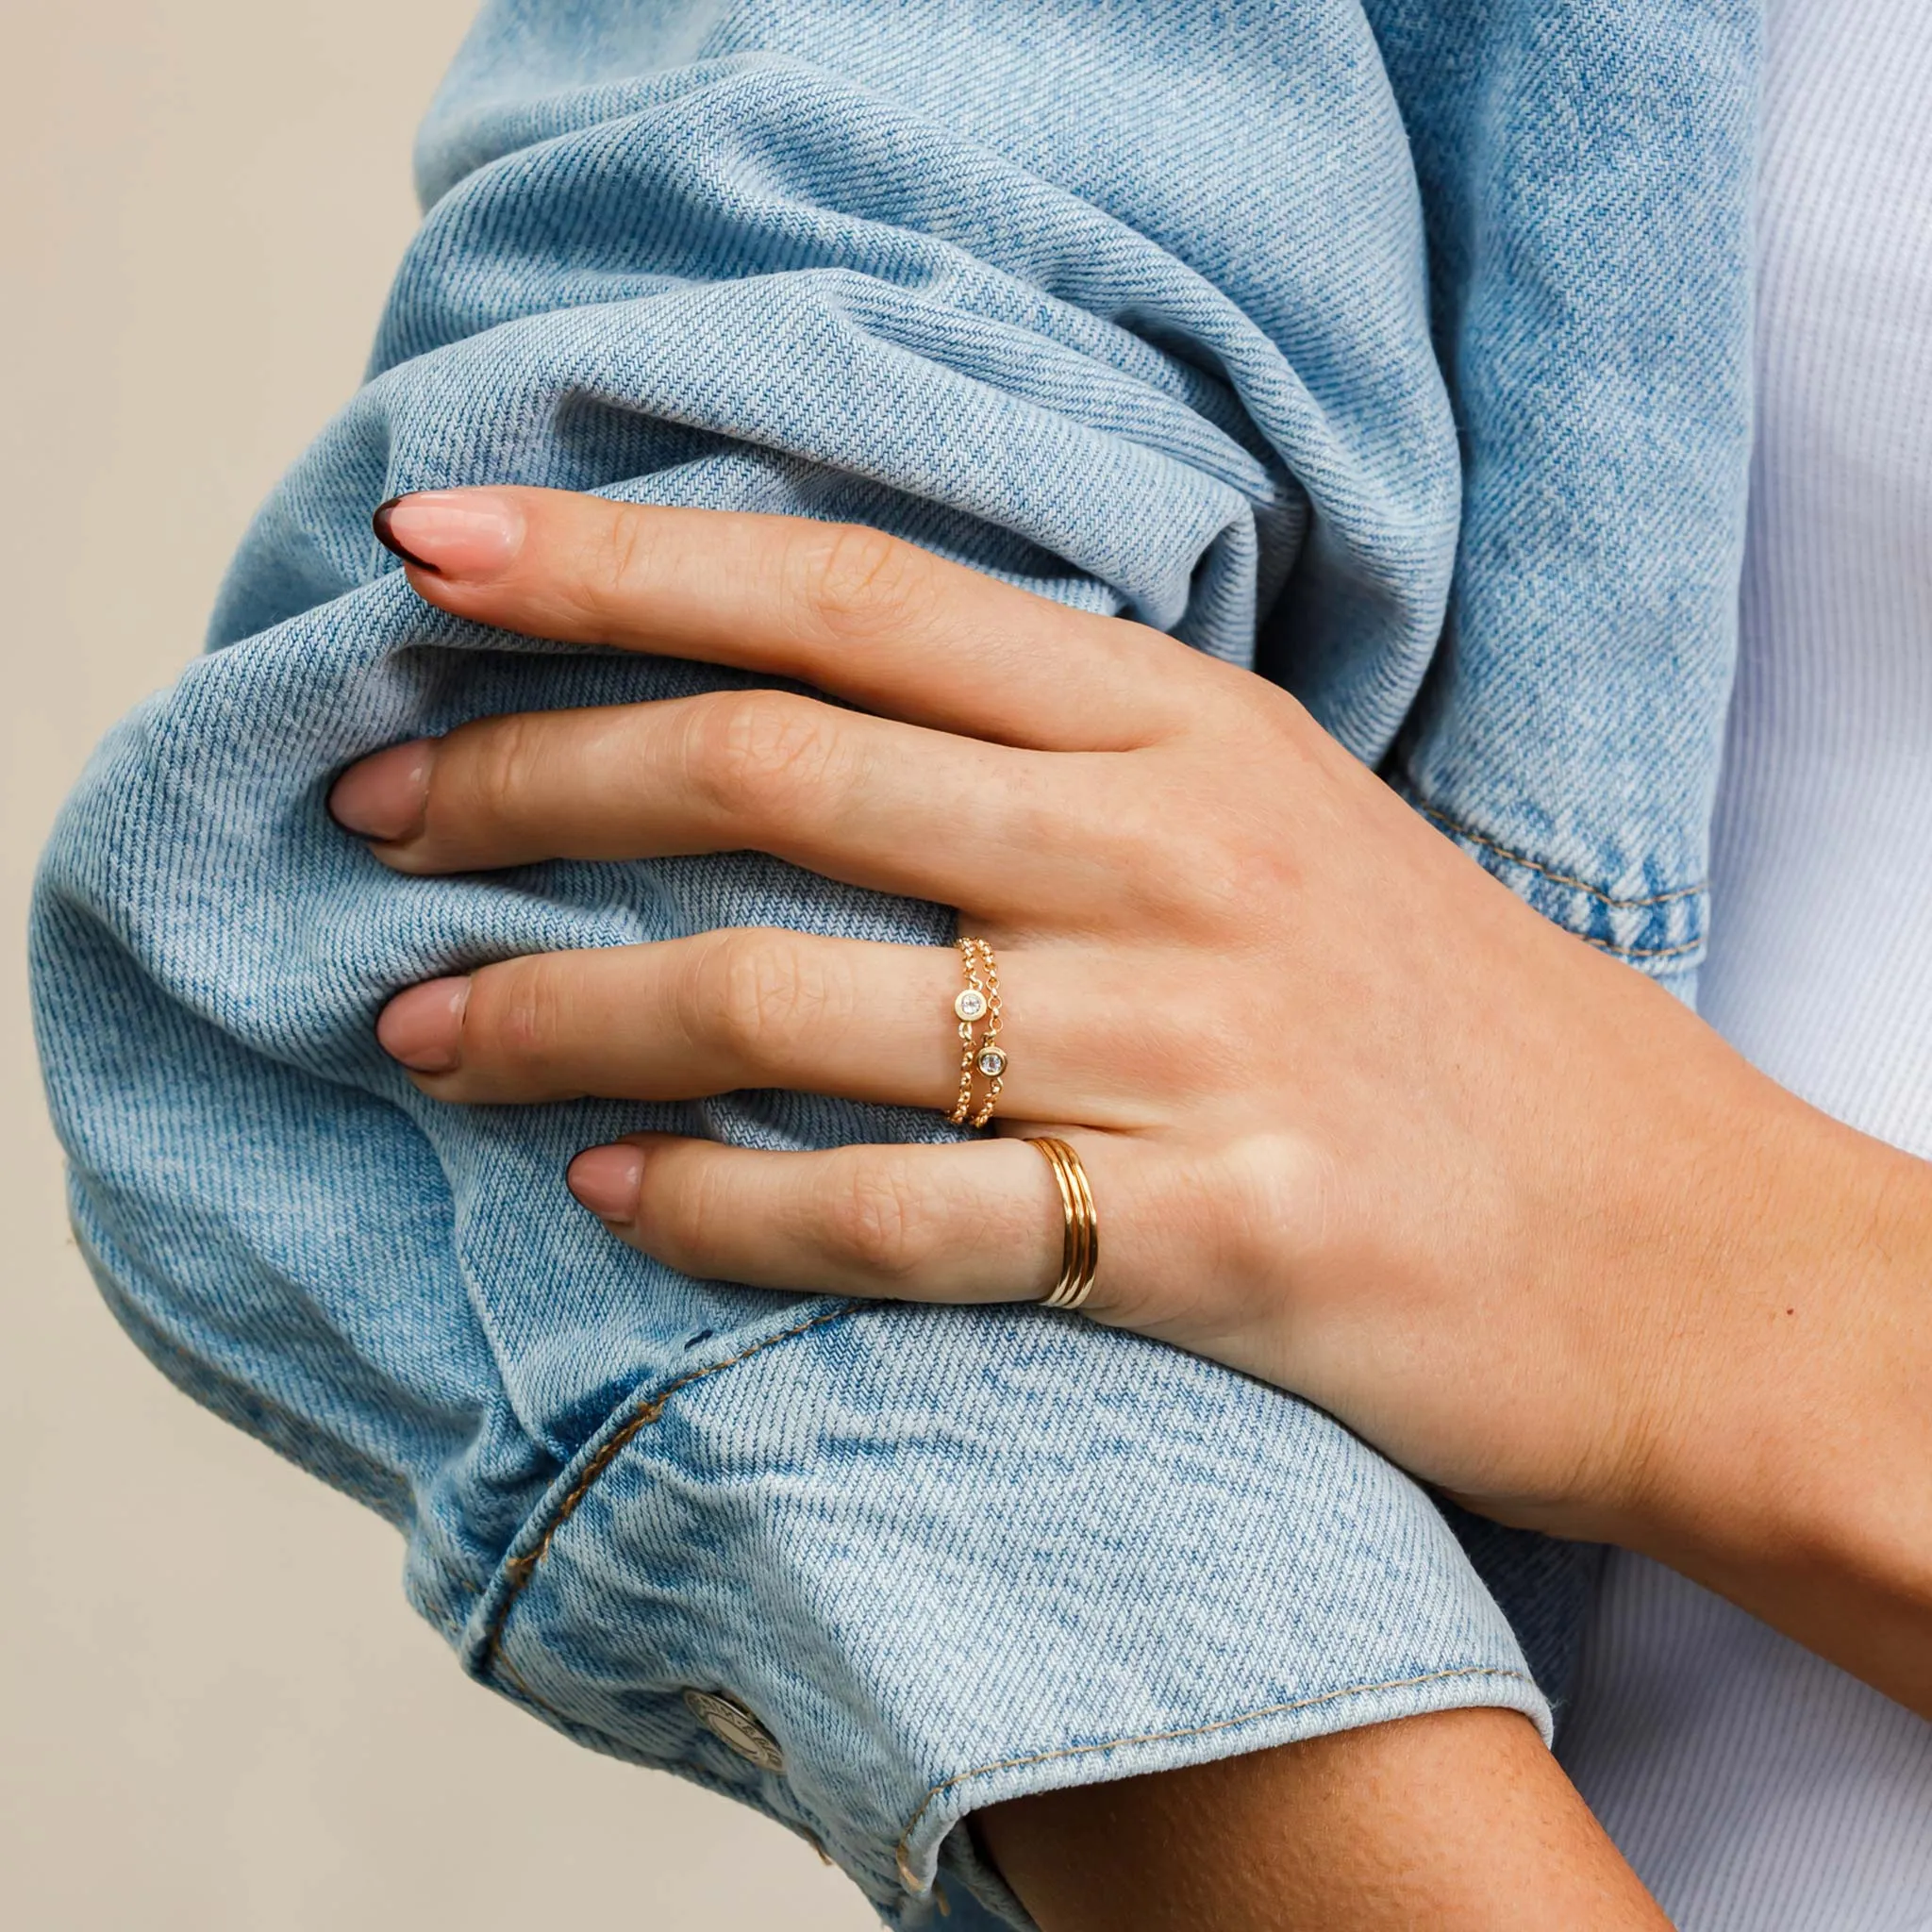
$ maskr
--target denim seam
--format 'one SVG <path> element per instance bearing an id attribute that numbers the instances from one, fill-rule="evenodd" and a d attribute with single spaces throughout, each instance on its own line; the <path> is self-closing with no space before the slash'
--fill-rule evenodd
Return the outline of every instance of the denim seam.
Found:
<path id="1" fill-rule="evenodd" d="M 908 1867 L 909 1839 L 936 1799 L 965 1781 L 1003 1770 L 1023 1768 L 1134 1745 L 1179 1740 L 1208 1735 L 1268 1718 L 1303 1710 L 1350 1697 L 1474 1676 L 1506 1678 L 1537 1686 L 1527 1673 L 1489 1666 L 1467 1666 L 1379 1682 L 1346 1686 L 1301 1699 L 1274 1704 L 1204 1724 L 1144 1733 L 998 1760 L 970 1768 L 932 1786 L 902 1832 L 895 1847 L 895 1862 L 902 1884 L 917 1896 L 924 1891 Z"/>
<path id="2" fill-rule="evenodd" d="M 1702 950 L 1707 942 L 1700 939 L 1667 947 L 1644 947 L 1625 946 L 1588 935 L 1572 933 L 1585 943 L 1612 956 L 1628 959 L 1677 958 Z"/>
<path id="3" fill-rule="evenodd" d="M 498 1672 L 509 1681 L 521 1697 L 533 1706 L 567 1724 L 571 1722 L 561 1711 L 557 1711 L 537 1694 L 500 1650 L 493 1650 L 486 1658 L 486 1668 Z"/>
<path id="4" fill-rule="evenodd" d="M 873 1305 L 850 1301 L 674 1380 L 640 1404 L 591 1458 L 577 1483 L 563 1497 L 534 1549 L 506 1564 L 510 1582 L 491 1622 L 480 1660 L 479 1677 L 502 1673 L 528 1705 L 552 1716 L 572 1730 L 606 1736 L 566 1716 L 535 1691 L 503 1653 L 503 1638 L 517 1602 L 562 1528 L 596 1481 L 643 1428 L 661 1420 L 671 1397 L 682 1390 L 791 1339 Z M 913 1895 L 925 1895 L 907 1862 L 909 1839 L 937 1798 L 975 1776 L 1137 1745 L 1201 1737 L 1352 1697 L 1467 1677 L 1504 1677 L 1536 1686 L 1528 1674 L 1487 1666 L 1467 1666 L 1412 1676 L 1342 1687 L 1305 1698 L 1262 1707 L 1199 1725 L 1143 1733 L 999 1760 L 969 1768 L 929 1787 L 894 1845 L 894 1862 L 901 1882 Z M 605 1740 L 622 1755 L 629 1755 L 616 1739 Z"/>
<path id="5" fill-rule="evenodd" d="M 1482 835 L 1411 793 L 1408 801 L 1417 811 L 1455 836 L 1474 844 L 1558 885 L 1576 890 L 1614 909 L 1638 909 L 1664 905 L 1703 894 L 1707 887 L 1701 883 L 1642 897 L 1624 897 L 1611 894 L 1576 876 L 1561 873 L 1525 854 Z M 1655 950 L 1655 956 L 1691 949 L 1688 946 Z M 1607 946 L 1607 950 L 1637 951 Z"/>
<path id="6" fill-rule="evenodd" d="M 772 1336 L 765 1337 L 734 1355 L 681 1375 L 636 1406 L 629 1416 L 592 1455 L 577 1483 L 562 1498 L 534 1548 L 504 1564 L 509 1582 L 491 1620 L 479 1661 L 481 1675 L 501 1665 L 517 1676 L 502 1654 L 502 1640 L 510 1616 L 524 1589 L 547 1555 L 555 1538 L 596 1481 L 642 1429 L 661 1420 L 670 1398 L 683 1389 L 724 1371 L 769 1348 L 870 1306 L 861 1302 L 849 1302 Z M 517 1679 L 526 1696 L 532 1693 Z"/>

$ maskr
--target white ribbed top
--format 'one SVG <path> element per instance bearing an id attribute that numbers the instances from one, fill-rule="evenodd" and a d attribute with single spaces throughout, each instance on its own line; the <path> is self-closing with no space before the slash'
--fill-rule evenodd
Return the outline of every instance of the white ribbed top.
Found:
<path id="1" fill-rule="evenodd" d="M 1932 0 L 1771 0 L 1760 231 L 1759 419 L 1742 603 L 1743 637 L 1713 853 L 1712 941 L 1700 1003 L 1712 1023 L 1773 1076 L 1845 1122 L 1932 1158 Z M 1932 1727 L 1727 1604 L 1644 1559 L 1617 1555 L 1607 1573 L 1562 1757 L 1615 1840 L 1684 1932 L 1916 1932 L 1932 1927 Z"/>

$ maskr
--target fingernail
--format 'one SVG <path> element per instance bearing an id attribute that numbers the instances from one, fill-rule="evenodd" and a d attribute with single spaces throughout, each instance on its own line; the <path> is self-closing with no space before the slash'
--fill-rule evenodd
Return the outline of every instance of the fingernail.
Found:
<path id="1" fill-rule="evenodd" d="M 588 1150 L 575 1158 L 567 1173 L 567 1185 L 580 1204 L 606 1222 L 629 1223 L 635 1219 L 643 1168 L 643 1156 L 638 1148 L 623 1145 L 608 1145 Z"/>
<path id="2" fill-rule="evenodd" d="M 336 821 L 347 830 L 377 841 L 393 841 L 414 837 L 423 827 L 431 772 L 437 747 L 434 739 L 419 739 L 380 751 L 347 769 L 329 793 L 328 809 Z"/>
<path id="3" fill-rule="evenodd" d="M 428 1074 L 450 1072 L 459 1064 L 461 1025 L 471 982 L 465 975 L 438 978 L 410 988 L 391 1001 L 377 1022 L 377 1039 L 387 1053 L 412 1071 Z"/>
<path id="4" fill-rule="evenodd" d="M 512 498 L 486 489 L 415 492 L 390 499 L 375 509 L 371 522 L 377 540 L 408 564 L 454 580 L 484 583 L 501 575 L 516 558 L 525 537 L 525 518 Z"/>

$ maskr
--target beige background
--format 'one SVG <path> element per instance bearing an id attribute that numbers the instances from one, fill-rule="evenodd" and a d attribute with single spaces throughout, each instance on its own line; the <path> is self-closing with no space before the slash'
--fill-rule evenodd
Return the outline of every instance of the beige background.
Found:
<path id="1" fill-rule="evenodd" d="M 192 655 L 225 559 L 267 486 L 355 386 L 386 282 L 410 227 L 409 134 L 471 13 L 471 0 L 102 0 L 84 7 L 8 1 L 0 98 L 0 365 L 6 373 L 0 515 L 8 616 L 0 759 L 5 931 L 0 964 L 0 1919 L 23 1931 L 456 1927 L 483 1932 L 612 1920 L 659 1932 L 856 1932 L 875 1923 L 854 1889 L 785 1832 L 689 1787 L 584 1754 L 471 1685 L 402 1602 L 393 1533 L 195 1409 L 150 1371 L 106 1316 L 68 1238 L 25 1015 L 21 924 L 33 859 L 58 800 L 106 725 Z"/>

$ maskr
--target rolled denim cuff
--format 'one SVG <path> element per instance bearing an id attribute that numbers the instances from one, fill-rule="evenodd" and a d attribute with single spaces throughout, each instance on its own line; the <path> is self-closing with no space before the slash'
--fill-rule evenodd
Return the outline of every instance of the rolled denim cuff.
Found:
<path id="1" fill-rule="evenodd" d="M 1441 1518 L 1413 1484 L 1319 1411 L 1158 1345 L 1121 1335 L 1100 1347 L 1083 1319 L 1022 1307 L 946 1311 L 901 1305 L 824 1307 L 637 1394 L 553 1485 L 475 1609 L 462 1642 L 467 1668 L 585 1744 L 723 1790 L 809 1838 L 851 1874 L 891 1924 L 924 1924 L 939 1867 L 1013 1924 L 1030 1923 L 956 1826 L 978 1807 L 1057 1786 L 1145 1774 L 1426 1711 L 1480 1705 L 1522 1710 L 1549 1734 L 1550 1712 L 1505 1621 Z M 716 1698 L 742 1723 L 707 1724 Z"/>
<path id="2" fill-rule="evenodd" d="M 1694 958 L 1698 820 L 1660 782 L 1703 797 L 1723 682 L 1724 518 L 1741 438 L 1726 401 L 1742 329 L 1629 329 L 1629 287 L 1671 292 L 1697 235 L 1714 236 L 1705 283 L 1732 288 L 1729 135 L 1713 113 L 1657 95 L 1657 124 L 1709 159 L 1709 193 L 1680 196 L 1678 157 L 1636 121 L 1590 165 L 1572 110 L 1627 118 L 1628 75 L 1702 72 L 1623 41 L 1667 31 L 1668 8 L 1550 34 L 1546 7 L 1374 9 L 1401 100 L 1359 8 L 815 6 L 525 7 L 488 7 L 421 148 L 433 207 L 395 284 L 369 385 L 275 491 L 229 574 L 206 658 L 105 744 L 63 815 L 43 867 L 33 926 L 37 1017 L 83 1246 L 129 1332 L 194 1396 L 388 1515 L 409 1538 L 409 1594 L 483 1678 L 586 1742 L 729 1791 L 815 1838 L 896 1924 L 921 1920 L 939 1867 L 1024 1924 L 957 1824 L 975 1805 L 1460 1704 L 1550 1715 L 1506 1620 L 1429 1499 L 1324 1416 L 1220 1368 L 1039 1310 L 858 1308 L 687 1280 L 608 1239 L 561 1189 L 576 1150 L 647 1125 L 775 1149 L 946 1137 L 943 1114 L 761 1092 L 675 1108 L 452 1108 L 420 1095 L 374 1042 L 380 1005 L 407 983 L 525 952 L 659 941 L 738 924 L 943 945 L 954 921 L 942 905 L 883 900 L 747 854 L 424 881 L 391 874 L 327 821 L 324 798 L 350 759 L 493 712 L 683 698 L 736 680 L 667 658 L 548 648 L 429 611 L 368 535 L 368 510 L 395 491 L 495 482 L 866 523 L 1082 609 L 1129 613 L 1290 688 L 1351 751 L 1391 772 L 1542 909 L 1654 969 Z M 1470 1543 L 1543 1671 L 1571 1640 L 1578 1569 L 1564 1550 L 1486 1532 Z M 1664 428 L 1633 440 L 1593 415 L 1601 385 L 1520 380 L 1521 353 L 1587 368 L 1600 340 L 1678 344 L 1674 381 L 1640 386 Z M 1473 277 L 1461 208 L 1481 157 L 1537 192 L 1490 208 Z M 1460 422 L 1476 424 L 1477 542 L 1458 570 Z M 1584 505 L 1600 535 L 1601 581 L 1574 571 Z M 1452 413 L 1431 323 L 1464 375 Z"/>

